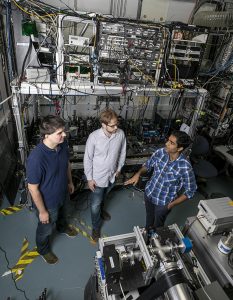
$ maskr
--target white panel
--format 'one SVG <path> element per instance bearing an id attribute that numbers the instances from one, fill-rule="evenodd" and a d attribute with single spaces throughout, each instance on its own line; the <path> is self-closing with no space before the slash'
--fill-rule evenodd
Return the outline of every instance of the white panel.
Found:
<path id="1" fill-rule="evenodd" d="M 189 17 L 195 5 L 195 0 L 187 1 L 187 0 L 182 1 L 180 0 L 176 1 L 172 0 L 173 1 L 170 1 L 168 9 L 166 21 L 179 21 L 181 22 L 188 23 L 189 19 Z"/>
<path id="2" fill-rule="evenodd" d="M 95 12 L 98 13 L 109 14 L 110 10 L 110 0 L 77 0 L 77 8 L 75 8 L 79 11 Z"/>
<path id="3" fill-rule="evenodd" d="M 66 7 L 61 1 L 57 0 L 45 0 L 44 2 L 48 4 L 52 5 L 58 8 L 66 8 L 66 10 L 68 5 L 71 9 L 73 9 L 79 11 L 94 12 L 106 14 L 109 14 L 110 10 L 110 0 L 74 0 L 66 1 L 68 0 L 62 1 L 67 5 Z"/>
<path id="4" fill-rule="evenodd" d="M 136 19 L 137 17 L 138 4 L 138 0 L 125 0 L 126 2 L 126 12 L 124 16 L 123 17 L 131 18 Z"/>
<path id="5" fill-rule="evenodd" d="M 194 6 L 196 1 L 194 0 L 144 0 L 142 3 L 142 7 L 141 18 L 142 20 L 165 21 L 178 21 L 182 22 L 187 23 L 192 10 Z"/>
<path id="6" fill-rule="evenodd" d="M 169 2 L 169 0 L 144 0 L 142 3 L 141 19 L 144 20 L 160 21 L 164 21 L 166 20 Z"/>
<path id="7" fill-rule="evenodd" d="M 76 1 L 77 3 L 77 0 L 64 0 L 63 3 L 61 1 L 57 0 L 44 0 L 43 2 L 50 5 L 54 6 L 58 8 L 66 8 L 67 10 L 67 6 L 72 7 L 70 8 L 74 9 L 74 5 Z M 66 4 L 63 4 L 64 3 Z"/>
<path id="8" fill-rule="evenodd" d="M 50 5 L 52 5 L 58 8 L 66 8 L 67 10 L 67 6 L 74 10 L 81 11 L 92 12 L 106 14 L 110 14 L 110 8 L 111 0 L 75 0 L 63 1 L 65 4 L 58 0 L 44 0 L 44 2 Z M 123 9 L 125 13 L 120 17 L 136 18 L 137 14 L 138 4 L 138 0 L 112 0 L 115 7 L 117 6 L 120 9 L 121 4 L 125 10 Z M 160 1 L 163 2 L 162 0 Z"/>
<path id="9" fill-rule="evenodd" d="M 15 40 L 16 56 L 17 66 L 19 74 L 21 74 L 22 69 L 22 65 L 28 49 L 29 45 L 29 37 L 27 36 L 22 36 L 22 31 L 21 27 L 22 19 L 22 15 L 18 13 L 17 9 L 16 11 L 13 11 L 13 22 L 15 26 L 14 27 L 14 34 Z M 30 66 L 38 66 L 38 62 L 36 56 L 36 51 L 35 53 L 34 47 L 32 47 L 32 51 L 29 59 L 25 65 L 25 68 L 28 64 L 30 60 Z"/>

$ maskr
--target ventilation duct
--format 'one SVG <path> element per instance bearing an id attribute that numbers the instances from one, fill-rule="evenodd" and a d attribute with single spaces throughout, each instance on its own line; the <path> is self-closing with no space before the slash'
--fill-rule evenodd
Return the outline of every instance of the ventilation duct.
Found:
<path id="1" fill-rule="evenodd" d="M 194 17 L 193 24 L 198 25 L 196 26 L 213 27 L 232 27 L 233 25 L 233 12 L 221 11 L 217 12 L 211 11 L 202 11 L 197 13 L 196 13 Z"/>

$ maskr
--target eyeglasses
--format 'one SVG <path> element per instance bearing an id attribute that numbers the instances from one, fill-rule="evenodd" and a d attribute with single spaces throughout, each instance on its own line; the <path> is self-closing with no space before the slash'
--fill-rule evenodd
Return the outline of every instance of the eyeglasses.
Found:
<path id="1" fill-rule="evenodd" d="M 117 123 L 113 125 L 107 125 L 109 124 L 105 125 L 111 128 L 118 127 L 119 123 Z"/>

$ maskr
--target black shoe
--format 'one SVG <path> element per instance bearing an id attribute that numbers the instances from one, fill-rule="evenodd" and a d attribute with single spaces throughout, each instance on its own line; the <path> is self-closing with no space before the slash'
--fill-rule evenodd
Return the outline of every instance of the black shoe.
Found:
<path id="1" fill-rule="evenodd" d="M 69 224 L 65 230 L 65 231 L 60 233 L 65 234 L 69 237 L 72 238 L 76 237 L 78 233 L 76 229 L 71 225 Z"/>
<path id="2" fill-rule="evenodd" d="M 58 259 L 56 255 L 52 252 L 48 252 L 47 254 L 43 255 L 41 255 L 42 257 L 45 261 L 46 262 L 49 264 L 56 264 L 58 261 Z"/>
<path id="3" fill-rule="evenodd" d="M 104 221 L 108 221 L 111 220 L 111 215 L 107 212 L 103 210 L 102 212 L 101 210 L 101 217 Z"/>
<path id="4" fill-rule="evenodd" d="M 94 228 L 92 231 L 92 237 L 93 241 L 97 242 L 100 237 L 100 230 L 98 229 L 95 230 Z"/>

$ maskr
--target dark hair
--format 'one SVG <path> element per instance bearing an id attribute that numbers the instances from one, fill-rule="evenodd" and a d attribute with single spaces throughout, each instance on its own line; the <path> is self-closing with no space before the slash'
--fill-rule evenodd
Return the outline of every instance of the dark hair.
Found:
<path id="1" fill-rule="evenodd" d="M 105 124 L 108 125 L 110 123 L 111 119 L 115 118 L 117 119 L 118 117 L 116 113 L 112 110 L 110 109 L 108 109 L 106 110 L 102 112 L 101 111 L 100 118 L 100 122 Z"/>
<path id="2" fill-rule="evenodd" d="M 183 147 L 183 150 L 190 146 L 192 142 L 188 134 L 182 131 L 174 131 L 169 135 L 172 135 L 176 137 L 176 142 L 178 147 Z"/>
<path id="3" fill-rule="evenodd" d="M 41 121 L 39 128 L 40 128 L 40 132 L 43 138 L 47 133 L 48 135 L 53 133 L 60 128 L 61 128 L 65 127 L 65 123 L 63 119 L 62 120 L 59 116 L 47 115 L 49 116 L 45 116 Z"/>

